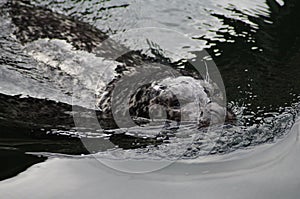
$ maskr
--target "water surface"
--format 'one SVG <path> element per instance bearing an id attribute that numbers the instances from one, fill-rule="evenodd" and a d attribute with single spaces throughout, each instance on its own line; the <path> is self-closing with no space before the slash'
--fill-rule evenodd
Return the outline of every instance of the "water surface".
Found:
<path id="1" fill-rule="evenodd" d="M 212 155 L 222 155 L 241 150 L 247 150 L 269 143 L 276 143 L 287 136 L 296 119 L 298 112 L 300 76 L 299 61 L 300 30 L 297 21 L 299 17 L 299 3 L 295 0 L 287 1 L 282 4 L 269 0 L 219 2 L 190 0 L 185 2 L 173 1 L 35 1 L 30 2 L 37 12 L 58 20 L 64 19 L 76 21 L 85 31 L 79 28 L 74 30 L 79 35 L 89 31 L 87 38 L 96 38 L 91 42 L 83 37 L 78 41 L 63 35 L 64 29 L 44 32 L 37 28 L 38 33 L 30 35 L 26 25 L 38 24 L 38 15 L 29 18 L 19 7 L 11 7 L 10 1 L 1 2 L 0 42 L 1 48 L 0 93 L 1 113 L 0 118 L 1 132 L 0 145 L 3 149 L 2 158 L 8 157 L 14 160 L 19 154 L 25 159 L 23 164 L 12 161 L 11 165 L 19 165 L 15 172 L 8 171 L 7 167 L 3 167 L 2 179 L 13 176 L 36 162 L 44 161 L 46 159 L 24 154 L 27 152 L 38 152 L 46 157 L 56 155 L 51 153 L 78 155 L 89 153 L 81 143 L 79 137 L 86 137 L 91 145 L 102 143 L 93 151 L 111 159 L 135 159 L 160 158 L 189 160 Z M 186 36 L 186 42 L 178 42 L 176 49 L 171 49 L 179 57 L 165 56 L 180 66 L 188 59 L 192 64 L 202 59 L 206 51 L 211 56 L 208 67 L 212 59 L 220 71 L 225 85 L 228 107 L 232 108 L 238 116 L 238 122 L 233 125 L 225 125 L 223 129 L 206 134 L 193 127 L 183 125 L 185 136 L 179 136 L 166 143 L 158 143 L 152 139 L 152 128 L 142 130 L 145 138 L 136 138 L 133 134 L 141 131 L 134 129 L 129 130 L 118 129 L 116 135 L 109 132 L 95 141 L 89 136 L 90 130 L 75 131 L 72 115 L 72 103 L 73 87 L 87 93 L 93 92 L 93 85 L 85 79 L 84 72 L 103 71 L 102 66 L 107 64 L 111 66 L 102 80 L 104 85 L 111 80 L 118 61 L 108 61 L 96 55 L 93 44 L 133 28 L 156 27 L 165 28 L 179 32 Z M 139 47 L 138 42 L 128 42 L 127 48 L 148 52 L 151 46 Z M 159 50 L 166 50 L 172 43 L 159 44 Z M 126 39 L 134 41 L 135 35 L 126 34 Z M 160 40 L 169 41 L 170 35 L 164 34 Z M 103 125 L 111 126 L 109 122 L 102 120 Z M 75 50 L 69 42 L 75 43 Z M 50 164 L 57 164 L 51 158 Z M 66 31 L 65 35 L 75 35 Z M 84 165 L 84 160 L 79 163 Z"/>

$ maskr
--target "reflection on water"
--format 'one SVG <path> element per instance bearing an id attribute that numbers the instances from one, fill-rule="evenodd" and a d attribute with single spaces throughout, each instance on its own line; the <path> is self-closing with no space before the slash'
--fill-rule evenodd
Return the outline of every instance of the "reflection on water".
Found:
<path id="1" fill-rule="evenodd" d="M 80 68 L 88 67 L 102 59 L 94 55 L 96 46 L 110 35 L 137 27 L 154 26 L 168 28 L 184 33 L 196 42 L 196 46 L 191 44 L 179 46 L 177 54 L 191 53 L 197 56 L 195 60 L 203 58 L 203 48 L 209 53 L 220 70 L 226 89 L 229 105 L 233 110 L 242 111 L 239 117 L 239 123 L 234 125 L 226 125 L 223 131 L 216 131 L 214 135 L 208 135 L 198 129 L 186 127 L 186 135 L 200 134 L 191 146 L 189 138 L 182 137 L 171 139 L 165 142 L 148 137 L 136 137 L 123 130 L 106 132 L 106 138 L 101 137 L 96 143 L 92 138 L 88 143 L 95 146 L 95 151 L 106 153 L 107 149 L 127 150 L 125 156 L 154 156 L 178 158 L 183 154 L 171 154 L 163 147 L 167 145 L 177 149 L 188 149 L 183 158 L 188 159 L 210 154 L 223 154 L 239 149 L 275 141 L 285 135 L 292 126 L 298 112 L 300 76 L 299 60 L 300 50 L 300 28 L 297 22 L 300 16 L 300 2 L 293 0 L 285 1 L 283 6 L 273 0 L 259 0 L 246 3 L 234 1 L 230 4 L 222 1 L 218 4 L 208 1 L 159 1 L 154 2 L 138 1 L 47 1 L 33 0 L 30 5 L 25 1 L 24 5 L 11 1 L 1 4 L 0 41 L 0 66 L 0 125 L 5 130 L 1 133 L 0 146 L 13 147 L 26 151 L 72 154 L 84 154 L 88 153 L 81 143 L 79 137 L 88 132 L 75 132 L 71 113 L 71 105 L 72 85 L 76 84 L 78 88 L 90 92 L 90 88 L 80 75 Z M 15 169 L 16 174 L 35 162 L 44 160 L 23 155 L 28 161 L 22 169 Z M 49 51 L 46 63 L 38 53 L 45 49 Z M 100 122 L 111 128 L 114 123 L 99 116 Z M 185 70 L 189 70 L 184 58 L 174 64 L 185 66 Z M 52 46 L 43 38 L 58 39 Z M 3 153 L 13 158 L 16 151 Z M 89 57 L 93 62 L 82 61 L 82 57 Z M 158 57 L 157 61 L 171 61 L 163 57 Z M 75 49 L 66 45 L 62 47 L 67 42 L 71 43 Z M 130 58 L 125 56 L 125 61 Z M 128 46 L 134 48 L 134 44 Z M 100 142 L 102 146 L 96 146 Z"/>
<path id="2" fill-rule="evenodd" d="M 0 180 L 2 180 L 13 177 L 19 173 L 24 171 L 29 167 L 35 164 L 45 161 L 48 158 L 44 157 L 38 157 L 33 155 L 25 154 L 24 155 L 24 151 L 20 151 L 11 147 L 12 148 L 7 148 L 1 147 L 0 150 L 0 157 L 2 161 L 1 160 L 0 169 L 1 171 L 0 176 Z"/>
<path id="3" fill-rule="evenodd" d="M 296 22 L 299 17 L 299 12 L 300 6 L 299 1 L 289 1 L 285 2 L 284 6 L 280 6 L 275 0 L 268 0 L 267 4 L 269 8 L 266 13 L 254 16 L 248 15 L 242 10 L 233 6 L 226 8 L 234 14 L 244 18 L 256 25 L 254 26 L 249 24 L 240 19 L 236 19 L 213 11 L 211 15 L 218 18 L 225 25 L 215 33 L 219 36 L 215 38 L 199 38 L 205 40 L 210 44 L 214 44 L 208 50 L 218 66 L 222 74 L 226 86 L 228 101 L 238 101 L 244 104 L 248 109 L 246 113 L 255 117 L 257 123 L 261 121 L 257 118 L 264 118 L 265 113 L 275 111 L 281 111 L 284 107 L 291 106 L 291 104 L 297 102 L 300 91 L 299 84 L 300 70 L 299 66 L 300 28 Z"/>

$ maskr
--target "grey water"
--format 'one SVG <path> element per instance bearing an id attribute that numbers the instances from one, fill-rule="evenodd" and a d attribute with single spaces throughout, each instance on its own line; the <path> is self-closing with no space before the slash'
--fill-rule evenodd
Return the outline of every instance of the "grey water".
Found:
<path id="1" fill-rule="evenodd" d="M 300 3 L 295 0 L 284 1 L 266 0 L 220 1 L 216 2 L 207 0 L 169 1 L 54 1 L 42 0 L 22 1 L 19 8 L 17 1 L 1 1 L 0 42 L 0 78 L 0 123 L 1 127 L 0 142 L 1 157 L 5 161 L 0 167 L 0 180 L 8 179 L 19 174 L 35 164 L 45 161 L 55 165 L 51 159 L 70 155 L 75 158 L 91 152 L 112 159 L 161 159 L 191 161 L 201 157 L 224 156 L 241 151 L 248 151 L 270 144 L 276 144 L 287 137 L 298 116 L 299 108 L 300 80 L 299 55 L 300 39 L 299 15 Z M 162 127 L 152 127 L 125 129 L 116 129 L 110 120 L 100 119 L 100 123 L 110 129 L 100 133 L 90 129 L 76 129 L 71 112 L 74 98 L 74 84 L 77 90 L 84 92 L 94 92 L 94 84 L 87 81 L 85 75 L 99 70 L 102 75 L 100 86 L 108 84 L 115 74 L 115 68 L 120 62 L 113 60 L 107 60 L 98 55 L 93 43 L 100 43 L 109 37 L 114 38 L 121 35 L 125 41 L 128 49 L 138 50 L 153 57 L 160 62 L 166 61 L 183 67 L 187 60 L 192 64 L 208 56 L 207 63 L 209 67 L 214 63 L 220 72 L 226 91 L 226 106 L 232 110 L 237 117 L 237 121 L 207 132 L 188 125 L 182 125 L 183 133 L 166 140 L 157 140 L 152 137 Z M 147 27 L 170 30 L 168 34 L 160 34 L 155 47 L 141 44 L 133 30 L 148 30 Z M 70 31 L 62 25 L 55 24 L 60 21 L 73 21 L 79 25 Z M 169 38 L 183 35 L 185 39 L 181 41 L 177 39 L 174 47 L 174 40 Z M 154 48 L 162 57 L 152 54 Z M 190 70 L 187 65 L 183 70 Z M 79 102 L 77 106 L 85 106 Z"/>

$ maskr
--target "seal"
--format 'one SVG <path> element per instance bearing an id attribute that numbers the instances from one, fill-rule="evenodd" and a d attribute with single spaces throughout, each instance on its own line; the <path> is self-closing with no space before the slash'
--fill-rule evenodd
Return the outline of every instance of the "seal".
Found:
<path id="1" fill-rule="evenodd" d="M 128 107 L 130 115 L 138 124 L 144 123 L 148 123 L 151 117 L 162 118 L 165 114 L 167 120 L 179 121 L 193 119 L 186 116 L 197 118 L 199 127 L 205 127 L 211 123 L 217 123 L 225 117 L 227 122 L 234 121 L 234 115 L 231 111 L 225 110 L 218 104 L 210 100 L 214 89 L 200 76 L 194 70 L 184 70 L 178 67 L 178 63 L 172 63 L 169 59 L 164 57 L 153 49 L 154 58 L 144 55 L 139 51 L 131 51 L 116 59 L 120 64 L 115 69 L 115 77 L 108 83 L 99 97 L 99 110 L 97 113 L 99 120 L 114 120 L 112 109 L 112 94 L 116 85 L 124 76 L 128 76 L 134 70 L 138 68 L 142 68 L 146 65 L 156 64 L 167 65 L 179 72 L 182 76 L 174 78 L 169 78 L 143 85 L 136 90 L 130 97 Z M 90 53 L 97 53 L 97 46 L 109 37 L 106 34 L 94 27 L 77 19 L 54 12 L 46 8 L 34 6 L 26 1 L 18 1 L 12 0 L 10 3 L 10 14 L 13 23 L 16 27 L 14 34 L 22 44 L 31 43 L 40 39 L 56 39 L 63 40 L 72 45 L 75 49 L 89 52 Z M 200 109 L 199 115 L 192 115 L 193 109 L 192 102 L 182 104 L 177 95 L 184 91 L 187 93 L 196 93 L 196 99 L 201 103 L 196 107 Z M 210 112 L 219 115 L 215 121 L 210 121 Z M 117 125 L 113 122 L 105 122 L 111 125 L 105 128 L 116 128 Z M 112 48 L 116 49 L 121 46 L 113 43 Z M 164 111 L 160 111 L 158 107 L 163 107 Z M 121 108 L 117 111 L 124 111 Z M 109 54 L 111 52 L 104 52 Z"/>

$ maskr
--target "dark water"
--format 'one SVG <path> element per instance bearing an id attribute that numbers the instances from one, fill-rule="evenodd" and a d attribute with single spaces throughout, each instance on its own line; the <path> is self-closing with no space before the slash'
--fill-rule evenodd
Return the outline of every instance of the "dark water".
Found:
<path id="1" fill-rule="evenodd" d="M 75 49 L 93 54 L 97 45 L 109 37 L 126 30 L 152 26 L 172 29 L 187 35 L 194 43 L 179 47 L 178 53 L 182 54 L 191 53 L 197 57 L 189 62 L 194 63 L 202 59 L 205 51 L 209 54 L 219 69 L 225 85 L 228 106 L 238 113 L 242 110 L 237 123 L 225 126 L 225 130 L 221 132 L 217 139 L 205 135 L 188 144 L 188 150 L 184 158 L 193 158 L 202 155 L 221 154 L 261 144 L 273 142 L 287 134 L 297 116 L 300 90 L 300 29 L 298 20 L 300 16 L 300 2 L 296 0 L 286 0 L 282 6 L 274 0 L 244 1 L 222 1 L 218 3 L 188 0 L 184 2 L 178 1 L 69 1 L 24 1 L 20 5 L 14 1 L 1 1 L 0 58 L 1 69 L 0 74 L 0 123 L 1 127 L 0 142 L 0 155 L 6 164 L 1 165 L 0 180 L 14 176 L 36 163 L 47 159 L 29 154 L 25 152 L 45 152 L 77 155 L 90 153 L 79 139 L 80 135 L 76 131 L 72 115 L 72 90 L 74 83 L 80 88 L 90 90 L 89 86 L 72 68 L 54 67 L 34 58 L 28 51 L 32 50 L 41 51 L 43 47 L 35 49 L 40 43 L 35 44 L 45 38 L 62 40 L 72 44 Z M 91 146 L 102 142 L 101 146 L 95 146 L 95 152 L 105 152 L 118 146 L 119 149 L 148 156 L 156 154 L 143 149 L 147 147 L 161 145 L 162 142 L 151 137 L 138 137 L 126 134 L 121 130 L 115 130 L 119 133 L 108 132 L 109 136 L 105 138 L 85 138 Z M 172 64 L 184 65 L 187 72 L 190 67 L 184 63 L 189 58 L 181 57 L 174 63 L 165 57 L 156 57 L 156 62 L 168 61 Z M 72 54 L 67 50 L 55 54 L 57 61 L 73 60 Z M 173 141 L 174 146 L 180 148 L 187 140 L 182 137 Z M 101 124 L 114 129 L 113 122 L 99 117 Z M 160 155 L 173 155 L 177 158 L 176 154 L 161 152 Z M 83 135 L 91 130 L 80 131 Z M 211 141 L 214 146 L 207 149 Z M 83 62 L 82 67 L 89 64 Z M 129 48 L 135 48 L 133 43 Z"/>

